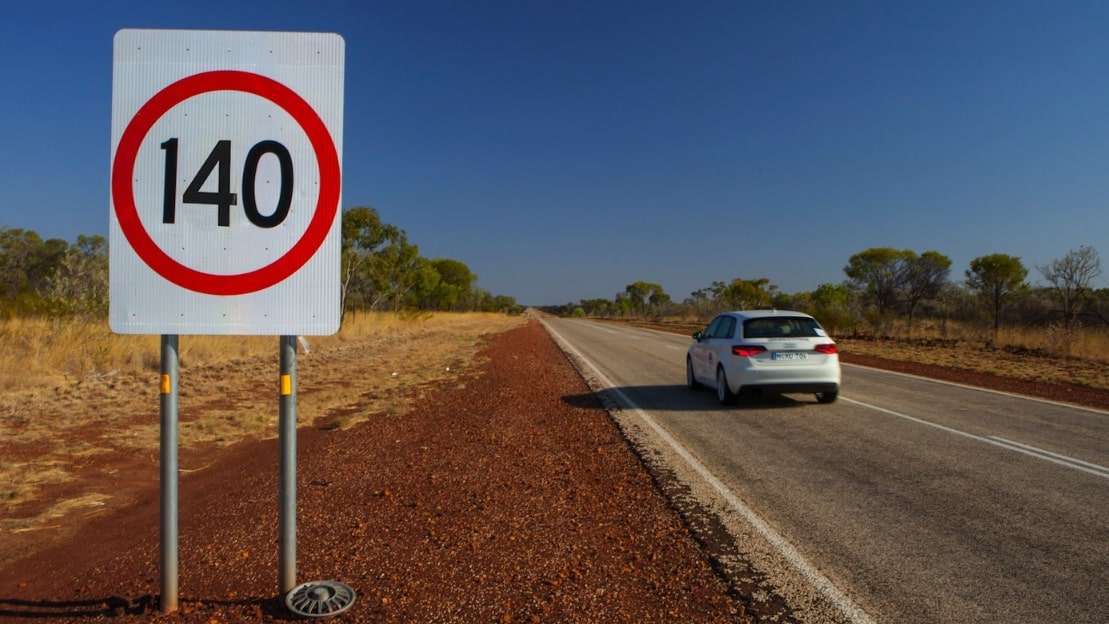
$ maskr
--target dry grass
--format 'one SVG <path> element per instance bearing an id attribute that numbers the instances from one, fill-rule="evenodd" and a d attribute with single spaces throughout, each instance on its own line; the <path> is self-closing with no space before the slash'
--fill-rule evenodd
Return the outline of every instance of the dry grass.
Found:
<path id="1" fill-rule="evenodd" d="M 89 472 L 122 475 L 140 468 L 144 475 L 155 460 L 158 441 L 157 336 L 112 336 L 104 322 L 17 320 L 0 323 L 0 336 L 7 347 L 0 356 L 0 516 L 11 517 L 0 528 L 36 527 L 72 509 L 65 505 L 103 491 L 116 491 L 115 485 L 82 481 Z M 413 399 L 447 383 L 459 383 L 457 376 L 476 363 L 483 336 L 519 325 L 524 319 L 496 314 L 422 314 L 365 313 L 349 315 L 339 335 L 310 339 L 310 353 L 299 356 L 298 416 L 301 423 L 341 429 L 376 415 L 393 416 L 405 413 Z M 212 451 L 192 462 L 190 448 L 213 448 L 245 439 L 275 437 L 277 362 L 277 339 L 273 337 L 181 337 L 181 461 L 185 472 L 202 468 Z M 61 486 L 70 494 L 63 500 L 53 493 Z"/>
<path id="2" fill-rule="evenodd" d="M 105 320 L 17 318 L 0 320 L 0 343 L 5 347 L 0 352 L 0 392 L 53 387 L 84 379 L 121 373 L 138 373 L 159 370 L 159 337 L 154 335 L 120 335 L 111 333 Z M 502 317 L 502 315 L 475 313 L 409 313 L 357 312 L 348 315 L 339 333 L 333 336 L 310 338 L 310 345 L 323 347 L 375 336 L 400 333 L 415 327 L 434 328 L 469 320 Z M 181 366 L 199 366 L 256 356 L 264 356 L 276 351 L 276 337 L 240 336 L 181 336 Z"/>
<path id="3" fill-rule="evenodd" d="M 89 493 L 83 495 L 58 501 L 32 516 L 19 518 L 0 518 L 0 530 L 8 531 L 14 534 L 32 531 L 38 531 L 60 527 L 56 524 L 51 523 L 59 521 L 69 514 L 82 509 L 92 509 L 97 510 L 104 507 L 111 497 L 107 495 L 98 493 Z"/>
<path id="4" fill-rule="evenodd" d="M 111 333 L 105 320 L 14 318 L 0 321 L 0 340 L 6 347 L 0 354 L 0 392 L 62 385 L 91 376 L 126 372 L 157 371 L 159 364 L 159 336 L 116 335 Z M 273 339 L 256 337 L 230 337 L 190 336 L 182 338 L 181 363 L 206 363 L 261 353 L 268 345 L 272 348 Z"/>
<path id="5" fill-rule="evenodd" d="M 0 462 L 0 504 L 16 504 L 34 499 L 37 493 L 42 487 L 66 482 L 70 476 L 65 468 L 65 462 L 57 459 L 46 459 L 35 461 L 16 462 L 6 461 Z"/>
<path id="6" fill-rule="evenodd" d="M 946 322 L 927 320 L 916 325 L 910 335 L 905 323 L 896 323 L 892 328 L 893 339 L 866 339 L 836 338 L 845 352 L 970 370 L 1030 381 L 1073 384 L 1109 390 L 1109 331 L 1099 327 L 1081 327 L 1071 330 L 1059 325 L 1044 327 L 1013 326 L 1000 328 L 995 341 L 991 327 L 950 321 Z"/>
<path id="7" fill-rule="evenodd" d="M 953 341 L 977 348 L 981 348 L 989 344 L 1001 349 L 1013 351 L 1028 350 L 1039 351 L 1049 355 L 1103 362 L 1109 362 L 1109 328 L 1099 327 L 1079 327 L 1069 331 L 1060 324 L 1045 326 L 1002 326 L 994 342 L 992 328 L 983 325 L 950 321 L 925 320 L 917 323 L 910 334 L 906 322 L 900 321 L 893 323 L 890 333 L 894 338 L 915 341 L 930 341 L 934 340 Z"/>

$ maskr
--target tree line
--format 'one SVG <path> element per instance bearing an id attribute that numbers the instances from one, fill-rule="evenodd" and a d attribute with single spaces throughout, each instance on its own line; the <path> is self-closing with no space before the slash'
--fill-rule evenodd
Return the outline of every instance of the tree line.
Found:
<path id="1" fill-rule="evenodd" d="M 513 297 L 493 294 L 477 286 L 478 277 L 463 261 L 447 258 L 424 258 L 402 228 L 383 222 L 374 208 L 356 207 L 343 211 L 341 225 L 341 308 L 344 314 L 351 310 L 394 310 L 479 311 L 520 313 L 523 309 Z M 108 304 L 108 242 L 98 235 L 80 235 L 73 243 L 60 239 L 44 239 L 34 230 L 0 227 L 0 318 L 23 316 L 106 315 Z"/>
<path id="2" fill-rule="evenodd" d="M 417 245 L 409 241 L 406 231 L 381 220 L 376 210 L 368 207 L 355 207 L 344 212 L 342 219 L 341 296 L 343 314 L 352 309 L 389 310 L 413 309 L 445 311 L 477 311 L 519 313 L 524 310 L 512 296 L 493 294 L 477 286 L 478 277 L 463 261 L 447 258 L 428 259 L 422 256 Z"/>
<path id="3" fill-rule="evenodd" d="M 612 299 L 597 298 L 545 308 L 548 312 L 571 316 L 630 317 L 689 317 L 704 320 L 724 310 L 772 308 L 810 312 L 835 333 L 890 333 L 894 319 L 904 319 L 911 334 L 914 321 L 923 316 L 934 319 L 987 322 L 996 334 L 1004 321 L 1031 324 L 1057 324 L 1070 331 L 1081 325 L 1109 325 L 1109 288 L 1094 288 L 1101 271 L 1100 254 L 1092 247 L 1082 246 L 1036 268 L 1042 281 L 1036 285 L 1029 282 L 1030 271 L 1019 257 L 1001 253 L 989 254 L 972 259 L 958 282 L 951 278 L 951 258 L 935 250 L 921 252 L 885 247 L 868 248 L 851 256 L 843 269 L 845 279 L 838 283 L 823 283 L 810 292 L 784 293 L 767 278 L 718 281 L 694 291 L 680 303 L 673 301 L 658 283 L 638 281 L 628 285 Z"/>
<path id="4" fill-rule="evenodd" d="M 108 301 L 108 246 L 105 238 L 98 235 L 81 235 L 72 243 L 59 239 L 44 239 L 34 230 L 0 227 L 0 317 L 76 314 L 106 314 Z"/>

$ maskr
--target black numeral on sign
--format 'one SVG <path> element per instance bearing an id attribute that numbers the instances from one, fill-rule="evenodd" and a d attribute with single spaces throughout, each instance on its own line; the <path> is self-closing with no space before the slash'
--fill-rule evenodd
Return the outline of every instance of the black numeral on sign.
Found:
<path id="1" fill-rule="evenodd" d="M 243 169 L 243 207 L 246 216 L 251 223 L 261 228 L 272 228 L 283 222 L 287 216 L 291 207 L 294 176 L 291 155 L 285 146 L 275 141 L 267 140 L 254 145 L 248 153 Z M 182 197 L 183 203 L 217 205 L 217 225 L 223 227 L 230 227 L 230 207 L 237 205 L 238 196 L 231 191 L 230 169 L 231 165 L 231 141 L 219 140 L 186 189 Z M 273 212 L 268 216 L 260 213 L 256 203 L 255 186 L 258 164 L 265 154 L 272 154 L 277 157 L 280 167 L 281 179 L 278 202 Z M 178 157 L 178 138 L 171 138 L 160 145 L 165 152 L 165 172 L 163 206 L 163 223 L 175 224 Z M 217 191 L 213 192 L 201 190 L 214 170 L 217 176 Z"/>
<path id="2" fill-rule="evenodd" d="M 184 192 L 183 203 L 216 205 L 218 209 L 218 225 L 227 228 L 230 224 L 230 206 L 237 204 L 237 196 L 230 191 L 230 176 L 231 144 L 230 140 L 220 140 L 216 145 Z M 200 190 L 210 175 L 218 167 L 218 192 L 205 192 Z"/>
<path id="3" fill-rule="evenodd" d="M 267 140 L 253 146 L 246 157 L 243 174 L 243 192 L 244 210 L 248 219 L 258 227 L 271 228 L 279 224 L 286 218 L 291 205 L 293 185 L 293 171 L 291 155 L 285 146 L 275 141 Z M 278 159 L 280 168 L 281 182 L 277 205 L 272 215 L 264 216 L 258 210 L 255 197 L 255 182 L 258 165 L 261 157 L 267 153 L 274 154 Z"/>
<path id="4" fill-rule="evenodd" d="M 166 151 L 165 164 L 164 196 L 163 211 L 163 223 L 171 224 L 175 222 L 176 187 L 177 155 L 178 138 L 171 138 L 161 144 L 161 148 Z"/>

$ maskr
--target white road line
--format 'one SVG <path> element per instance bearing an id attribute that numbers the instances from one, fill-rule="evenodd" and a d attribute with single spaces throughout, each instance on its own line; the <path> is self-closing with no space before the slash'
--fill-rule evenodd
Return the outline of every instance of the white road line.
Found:
<path id="1" fill-rule="evenodd" d="M 788 562 L 838 609 L 847 620 L 856 624 L 873 624 L 873 619 L 809 562 L 796 548 L 744 503 L 680 443 L 663 428 L 645 411 L 640 408 L 595 365 L 566 340 L 546 321 L 542 321 L 545 327 L 561 346 L 591 370 L 592 374 L 626 406 L 627 410 L 638 416 L 645 423 L 663 440 L 699 475 L 720 494 L 732 509 L 746 519 Z"/>
<path id="2" fill-rule="evenodd" d="M 842 366 L 861 368 L 885 374 L 899 376 L 933 383 L 946 385 L 998 395 L 1083 411 L 1103 415 L 1109 415 L 1109 411 L 1081 405 L 1014 393 L 938 379 L 918 375 L 857 364 L 841 362 Z"/>
<path id="3" fill-rule="evenodd" d="M 988 436 L 992 439 L 1023 448 L 1034 452 L 1053 457 L 1075 464 L 1081 465 L 1109 474 L 1109 467 L 1107 467 L 1043 449 L 1030 445 L 1014 441 L 998 436 Z"/>
<path id="4" fill-rule="evenodd" d="M 691 335 L 671 331 L 661 330 L 631 325 L 629 324 L 623 324 L 630 328 L 633 328 L 638 331 L 646 332 L 654 334 L 660 334 L 669 337 L 677 337 L 684 338 L 688 340 L 691 339 Z"/>
<path id="5" fill-rule="evenodd" d="M 610 324 L 584 318 L 584 322 L 588 323 L 596 327 L 603 327 L 620 334 L 635 337 L 641 337 L 636 335 L 638 331 L 642 333 L 642 337 L 655 338 L 660 337 L 655 334 L 660 334 L 664 337 L 680 337 L 682 335 L 629 325 L 614 323 Z M 691 337 L 683 336 L 688 339 Z M 613 330 L 614 327 L 619 329 Z"/>
<path id="6" fill-rule="evenodd" d="M 1033 451 L 988 437 L 981 436 L 891 410 L 860 401 L 841 396 L 841 400 L 873 410 L 958 435 L 979 441 L 1011 451 L 1020 453 L 1104 478 L 1109 480 L 1109 472 L 1102 472 Z"/>
<path id="7" fill-rule="evenodd" d="M 634 339 L 638 339 L 638 336 L 630 335 L 622 331 L 618 331 L 598 324 L 586 322 L 586 326 L 615 335 L 623 336 Z"/>
<path id="8" fill-rule="evenodd" d="M 656 339 L 660 336 L 645 333 L 652 330 L 631 326 L 614 329 L 592 320 L 586 320 L 585 322 L 596 328 L 631 339 L 636 340 L 643 338 Z M 678 345 L 668 342 L 662 341 L 658 341 L 661 345 L 675 350 L 684 351 L 688 351 L 688 345 Z M 655 332 L 660 334 L 669 335 L 662 332 Z M 645 332 L 642 334 L 637 334 L 637 332 Z"/>

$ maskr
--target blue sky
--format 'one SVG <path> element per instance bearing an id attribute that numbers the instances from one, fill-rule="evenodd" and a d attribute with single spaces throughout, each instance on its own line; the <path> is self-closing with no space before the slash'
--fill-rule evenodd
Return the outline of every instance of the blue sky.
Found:
<path id="1" fill-rule="evenodd" d="M 1109 7 L 1098 3 L 718 3 L 484 2 L 379 4 L 319 0 L 304 3 L 176 2 L 21 3 L 5 6 L 0 35 L 5 85 L 0 102 L 0 225 L 33 228 L 50 237 L 106 232 L 112 35 L 121 27 L 311 30 L 339 32 L 347 42 L 344 205 L 372 204 L 386 220 L 405 228 L 426 255 L 462 258 L 480 275 L 481 286 L 537 305 L 612 294 L 636 279 L 659 281 L 678 299 L 718 278 L 767 277 L 789 292 L 840 279 L 848 255 L 871 245 L 941 250 L 954 258 L 956 278 L 974 255 L 1006 251 L 1037 265 L 1085 243 L 1109 255 Z"/>

